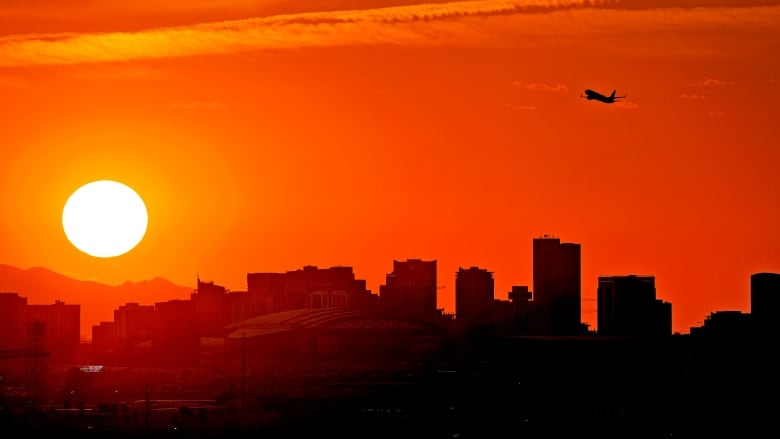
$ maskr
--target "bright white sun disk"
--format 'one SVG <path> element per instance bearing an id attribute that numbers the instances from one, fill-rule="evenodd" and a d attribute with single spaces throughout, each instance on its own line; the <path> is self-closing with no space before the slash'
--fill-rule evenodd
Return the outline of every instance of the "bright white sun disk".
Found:
<path id="1" fill-rule="evenodd" d="M 103 258 L 114 257 L 127 253 L 138 245 L 146 233 L 148 222 L 147 210 L 142 198 L 131 188 L 119 182 L 108 180 L 100 180 L 86 184 L 75 191 L 66 202 L 62 215 L 62 223 L 67 238 L 76 248 L 89 255 Z"/>

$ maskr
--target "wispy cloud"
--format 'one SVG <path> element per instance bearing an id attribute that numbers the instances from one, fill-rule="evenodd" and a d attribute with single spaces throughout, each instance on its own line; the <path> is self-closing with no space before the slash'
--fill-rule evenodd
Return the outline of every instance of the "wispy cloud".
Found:
<path id="1" fill-rule="evenodd" d="M 690 86 L 699 87 L 709 87 L 707 88 L 720 87 L 726 85 L 734 84 L 734 81 L 728 81 L 711 78 L 706 78 L 702 80 L 694 81 Z"/>
<path id="2" fill-rule="evenodd" d="M 639 104 L 633 101 L 623 100 L 619 101 L 618 101 L 613 104 L 609 105 L 609 108 L 613 109 L 622 110 L 630 110 L 634 109 L 639 108 Z"/>
<path id="3" fill-rule="evenodd" d="M 699 8 L 662 10 L 602 9 L 596 13 L 572 17 L 561 12 L 608 6 L 620 6 L 621 2 L 610 0 L 485 0 L 389 7 L 376 9 L 303 13 L 131 32 L 72 34 L 18 35 L 0 38 L 0 66 L 18 66 L 104 62 L 179 57 L 184 56 L 229 54 L 252 50 L 379 44 L 440 44 L 445 43 L 476 44 L 497 39 L 532 42 L 538 36 L 577 36 L 584 32 L 609 35 L 621 32 L 646 32 L 660 29 L 693 27 L 715 30 L 732 23 L 741 24 L 757 32 L 764 28 L 776 29 L 780 8 L 736 8 L 726 15 L 721 8 Z"/>
<path id="4" fill-rule="evenodd" d="M 0 38 L 0 66 L 7 66 L 117 61 L 147 58 L 162 58 L 195 55 L 233 53 L 247 50 L 298 47 L 336 46 L 353 44 L 408 43 L 436 39 L 444 30 L 435 23 L 461 17 L 507 15 L 530 11 L 534 12 L 586 7 L 615 2 L 614 0 L 495 0 L 491 1 L 465 1 L 437 4 L 426 4 L 359 10 L 302 13 L 151 30 L 128 33 L 124 32 L 91 34 L 19 35 Z M 425 26 L 414 26 L 421 23 Z"/>
<path id="5" fill-rule="evenodd" d="M 705 99 L 705 95 L 701 94 L 688 94 L 684 93 L 679 95 L 680 98 L 684 99 L 697 100 L 701 100 Z"/>
<path id="6" fill-rule="evenodd" d="M 563 92 L 568 91 L 568 87 L 565 85 L 560 83 L 554 84 L 549 84 L 537 82 L 527 83 L 513 82 L 513 85 L 520 86 L 528 89 L 540 91 L 553 92 Z"/>

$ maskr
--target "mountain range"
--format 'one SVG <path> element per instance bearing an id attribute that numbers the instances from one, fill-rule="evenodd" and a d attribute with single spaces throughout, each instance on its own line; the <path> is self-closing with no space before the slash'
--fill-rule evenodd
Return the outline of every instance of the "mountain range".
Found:
<path id="1" fill-rule="evenodd" d="M 82 338 L 91 338 L 92 326 L 104 321 L 113 321 L 113 313 L 118 307 L 132 302 L 144 305 L 152 305 L 158 302 L 176 299 L 189 299 L 194 288 L 179 285 L 160 277 L 138 282 L 127 282 L 114 286 L 92 281 L 74 279 L 43 267 L 34 267 L 25 269 L 9 265 L 0 264 L 0 292 L 18 293 L 22 297 L 27 298 L 27 304 L 53 304 L 57 301 L 80 305 L 80 331 Z"/>

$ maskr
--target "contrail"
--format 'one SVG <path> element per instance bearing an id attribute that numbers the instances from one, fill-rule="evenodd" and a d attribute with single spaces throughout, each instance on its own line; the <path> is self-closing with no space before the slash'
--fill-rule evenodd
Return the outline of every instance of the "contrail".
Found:
<path id="1" fill-rule="evenodd" d="M 406 42 L 426 36 L 407 25 L 421 22 L 438 21 L 461 17 L 502 15 L 589 7 L 617 2 L 613 0 L 496 0 L 492 1 L 471 1 L 391 7 L 365 10 L 301 13 L 187 26 L 153 29 L 129 33 L 119 32 L 114 33 L 14 35 L 0 38 L 0 66 L 46 65 L 162 58 L 193 55 L 229 53 L 242 50 L 313 46 L 329 46 L 349 44 L 366 44 L 386 42 Z"/>
<path id="2" fill-rule="evenodd" d="M 364 10 L 303 13 L 129 32 L 70 34 L 13 35 L 0 38 L 0 66 L 4 67 L 104 62 L 189 56 L 227 54 L 250 50 L 378 44 L 420 44 L 441 42 L 457 38 L 461 42 L 470 37 L 484 37 L 484 23 L 474 22 L 474 18 L 502 16 L 525 17 L 529 20 L 533 17 L 570 10 L 580 10 L 609 7 L 621 7 L 618 0 L 487 0 L 401 6 Z M 738 16 L 713 9 L 708 15 L 697 8 L 688 10 L 711 25 L 721 25 L 724 20 L 757 22 L 764 25 L 777 27 L 778 8 L 763 8 L 770 13 L 745 12 Z M 619 22 L 623 29 L 641 23 L 645 16 L 660 17 L 668 24 L 667 17 L 651 10 L 633 11 L 630 24 Z M 604 8 L 587 16 L 598 29 L 609 29 Z M 558 25 L 556 31 L 582 28 L 583 22 L 568 22 L 567 26 Z M 680 20 L 680 9 L 670 7 L 674 24 L 684 23 L 688 16 Z"/>

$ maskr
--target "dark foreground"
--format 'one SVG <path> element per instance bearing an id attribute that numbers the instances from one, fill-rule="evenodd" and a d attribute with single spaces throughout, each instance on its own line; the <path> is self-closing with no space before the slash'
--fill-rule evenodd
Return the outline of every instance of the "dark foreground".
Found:
<path id="1" fill-rule="evenodd" d="M 257 372 L 245 383 L 245 391 L 206 400 L 166 399 L 164 405 L 153 399 L 69 406 L 5 400 L 0 411 L 0 434 L 4 437 L 52 437 L 137 438 L 141 437 L 364 438 L 627 438 L 776 437 L 780 435 L 777 419 L 778 365 L 773 344 L 749 345 L 719 341 L 695 346 L 674 340 L 612 344 L 565 340 L 509 339 L 477 349 L 461 351 L 401 370 L 373 370 L 346 373 L 309 363 L 304 379 L 290 375 L 285 380 L 277 370 L 272 382 Z"/>

